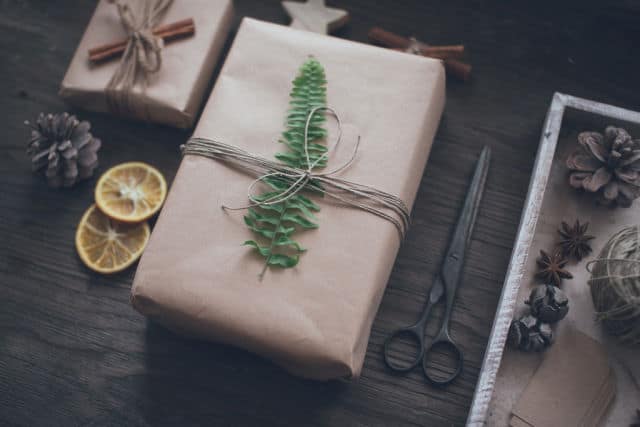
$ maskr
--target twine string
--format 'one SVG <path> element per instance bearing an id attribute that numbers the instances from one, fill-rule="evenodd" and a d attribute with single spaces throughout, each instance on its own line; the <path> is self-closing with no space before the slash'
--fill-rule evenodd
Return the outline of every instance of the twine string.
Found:
<path id="1" fill-rule="evenodd" d="M 359 135 L 349 158 L 329 171 L 318 172 L 314 170 L 322 162 L 329 159 L 331 153 L 335 151 L 342 141 L 342 129 L 339 117 L 333 109 L 326 107 L 316 107 L 309 112 L 305 125 L 303 148 L 306 162 L 303 168 L 294 168 L 218 141 L 199 137 L 193 137 L 181 147 L 183 155 L 198 155 L 232 164 L 258 176 L 248 185 L 247 194 L 250 203 L 244 206 L 232 207 L 223 204 L 222 208 L 228 210 L 244 210 L 253 207 L 267 206 L 285 202 L 304 190 L 320 193 L 343 204 L 363 210 L 391 222 L 395 227 L 402 241 L 410 222 L 410 213 L 405 203 L 398 197 L 370 186 L 360 184 L 340 178 L 336 175 L 347 169 L 353 164 L 360 146 L 360 137 Z M 322 111 L 335 119 L 337 126 L 337 137 L 329 149 L 312 161 L 309 146 L 309 127 L 314 116 Z M 287 188 L 270 197 L 261 200 L 255 193 L 257 185 L 274 178 L 288 185 Z"/>
<path id="2" fill-rule="evenodd" d="M 587 263 L 586 270 L 592 274 L 588 282 L 590 286 L 597 317 L 604 322 L 612 333 L 619 336 L 624 341 L 632 343 L 640 343 L 640 226 L 634 226 L 625 228 L 612 237 L 602 250 L 598 258 Z"/>
<path id="3" fill-rule="evenodd" d="M 410 37 L 409 39 L 409 43 L 405 50 L 405 52 L 410 53 L 416 55 L 422 55 L 422 46 L 423 44 L 414 37 Z"/>
<path id="4" fill-rule="evenodd" d="M 143 112 L 136 111 L 132 96 L 132 90 L 137 83 L 141 83 L 144 91 L 147 85 L 149 77 L 160 70 L 162 63 L 161 51 L 163 47 L 163 39 L 153 35 L 152 28 L 158 24 L 172 4 L 174 0 L 142 0 L 138 16 L 133 10 L 129 3 L 124 0 L 108 0 L 116 5 L 120 21 L 127 35 L 127 45 L 116 70 L 107 84 L 105 91 L 107 100 L 107 105 L 112 112 L 124 115 L 140 117 L 147 115 L 147 111 Z"/>
<path id="5" fill-rule="evenodd" d="M 592 265 L 598 262 L 623 262 L 631 263 L 640 264 L 640 260 L 621 258 L 597 258 L 595 259 L 590 261 L 586 264 L 586 268 L 589 273 L 592 273 Z M 619 276 L 624 278 L 631 277 L 638 277 L 634 275 L 635 276 Z"/>

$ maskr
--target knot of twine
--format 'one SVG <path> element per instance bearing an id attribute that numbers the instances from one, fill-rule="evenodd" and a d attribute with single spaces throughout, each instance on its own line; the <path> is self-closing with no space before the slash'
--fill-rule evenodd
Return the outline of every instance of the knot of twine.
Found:
<path id="1" fill-rule="evenodd" d="M 422 55 L 422 46 L 423 44 L 414 37 L 410 37 L 409 40 L 409 45 L 406 47 L 405 52 L 410 53 L 416 55 Z"/>
<path id="2" fill-rule="evenodd" d="M 128 2 L 121 0 L 108 0 L 116 5 L 120 21 L 127 34 L 127 45 L 116 70 L 106 86 L 107 103 L 111 111 L 117 113 L 140 116 L 135 110 L 131 98 L 131 91 L 138 82 L 142 82 L 145 89 L 150 75 L 157 72 L 161 68 L 162 62 L 161 51 L 163 47 L 163 39 L 153 35 L 152 28 L 157 25 L 173 2 L 173 0 L 142 0 L 137 16 Z"/>
<path id="3" fill-rule="evenodd" d="M 320 193 L 343 204 L 363 210 L 391 222 L 397 230 L 402 241 L 410 222 L 410 212 L 404 202 L 396 196 L 372 187 L 341 179 L 336 175 L 351 166 L 355 159 L 360 143 L 359 135 L 350 157 L 342 164 L 329 171 L 317 172 L 313 170 L 334 151 L 341 142 L 342 134 L 340 119 L 333 109 L 326 107 L 316 107 L 309 112 L 305 123 L 304 142 L 305 168 L 291 167 L 278 162 L 269 160 L 231 145 L 205 138 L 193 137 L 181 147 L 183 155 L 197 155 L 227 162 L 259 176 L 248 186 L 247 194 L 250 204 L 245 206 L 236 207 L 222 206 L 225 210 L 242 210 L 254 207 L 266 206 L 285 202 L 302 190 L 308 190 Z M 338 131 L 335 143 L 324 153 L 312 162 L 309 150 L 309 127 L 313 116 L 320 112 L 326 112 L 336 120 Z M 269 178 L 276 179 L 286 184 L 287 188 L 275 195 L 264 200 L 258 200 L 255 192 L 256 186 Z"/>

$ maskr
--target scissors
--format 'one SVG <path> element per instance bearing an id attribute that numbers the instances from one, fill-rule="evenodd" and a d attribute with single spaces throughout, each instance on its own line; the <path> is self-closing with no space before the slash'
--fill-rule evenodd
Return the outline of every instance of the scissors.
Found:
<path id="1" fill-rule="evenodd" d="M 461 350 L 453 341 L 449 332 L 449 324 L 456 292 L 462 273 L 466 250 L 469 244 L 486 181 L 490 160 L 490 148 L 485 146 L 479 157 L 472 181 L 469 187 L 461 214 L 441 268 L 432 285 L 428 300 L 418 321 L 413 325 L 401 328 L 392 333 L 384 343 L 384 361 L 393 372 L 408 372 L 422 362 L 422 370 L 428 382 L 435 386 L 446 386 L 456 379 L 462 371 L 464 358 Z M 425 347 L 425 332 L 427 321 L 434 305 L 444 297 L 446 297 L 445 315 L 438 333 L 429 346 Z M 453 360 L 452 372 L 442 372 L 442 365 L 434 363 L 432 353 L 438 348 L 449 358 Z M 403 355 L 404 360 L 400 361 L 393 354 L 403 353 L 406 338 L 410 340 L 418 347 L 412 353 Z M 440 375 L 434 376 L 433 371 L 438 371 Z"/>

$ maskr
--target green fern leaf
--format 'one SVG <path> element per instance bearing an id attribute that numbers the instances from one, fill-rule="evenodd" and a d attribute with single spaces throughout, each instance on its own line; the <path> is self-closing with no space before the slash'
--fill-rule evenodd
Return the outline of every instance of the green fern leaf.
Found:
<path id="1" fill-rule="evenodd" d="M 252 240 L 248 240 L 244 242 L 244 245 L 252 246 L 253 247 L 258 250 L 258 251 L 262 256 L 267 257 L 271 254 L 271 249 L 268 247 L 260 246 L 256 241 Z"/>
<path id="2" fill-rule="evenodd" d="M 318 227 L 317 219 L 313 212 L 318 212 L 321 208 L 307 197 L 298 193 L 285 201 L 249 209 L 244 219 L 247 227 L 261 239 L 263 243 L 253 240 L 248 240 L 243 244 L 254 248 L 265 260 L 265 267 L 262 272 L 261 277 L 269 266 L 289 268 L 297 265 L 301 253 L 306 250 L 290 237 L 299 229 L 313 229 Z M 310 110 L 320 107 L 326 107 L 326 80 L 323 67 L 315 58 L 308 58 L 300 68 L 297 76 L 292 83 L 289 108 L 285 121 L 286 128 L 279 140 L 288 150 L 275 154 L 276 159 L 291 167 L 307 169 L 309 165 L 305 154 L 304 143 L 305 128 Z M 327 150 L 324 140 L 328 134 L 324 126 L 326 119 L 324 114 L 315 114 L 309 122 L 308 141 L 309 162 L 319 168 L 325 167 L 327 162 L 324 158 L 319 160 Z M 257 201 L 264 202 L 275 198 L 289 187 L 291 183 L 274 177 L 263 180 L 272 189 L 255 197 Z"/>
<path id="3" fill-rule="evenodd" d="M 298 264 L 299 259 L 299 255 L 294 255 L 290 256 L 285 254 L 275 253 L 277 254 L 272 254 L 268 257 L 266 261 L 266 265 L 271 266 L 276 266 L 284 268 L 289 268 L 293 267 Z"/>

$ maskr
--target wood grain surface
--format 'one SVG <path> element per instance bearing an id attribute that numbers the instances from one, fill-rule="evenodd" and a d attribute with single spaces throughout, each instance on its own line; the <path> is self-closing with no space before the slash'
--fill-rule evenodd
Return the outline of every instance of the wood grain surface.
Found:
<path id="1" fill-rule="evenodd" d="M 435 44 L 465 44 L 475 73 L 469 83 L 449 82 L 446 108 L 413 212 L 413 226 L 401 250 L 373 329 L 361 379 L 320 383 L 297 379 L 256 356 L 228 347 L 185 339 L 149 322 L 130 307 L 128 294 L 135 269 L 110 277 L 90 273 L 75 254 L 73 241 L 76 224 L 91 201 L 95 178 L 68 190 L 49 190 L 43 178 L 32 174 L 25 150 L 28 133 L 22 122 L 40 113 L 66 110 L 56 91 L 96 3 L 90 0 L 0 0 L 0 116 L 4 134 L 0 144 L 0 424 L 25 426 L 184 425 L 250 426 L 255 425 L 335 426 L 460 425 L 465 422 L 523 206 L 544 115 L 555 90 L 633 109 L 640 109 L 639 57 L 638 53 L 640 9 L 633 1 L 553 1 L 521 2 L 465 0 L 353 0 L 329 1 L 327 5 L 348 10 L 352 20 L 336 36 L 363 42 L 369 29 L 376 25 Z M 404 376 L 391 375 L 384 367 L 380 353 L 383 340 L 391 330 L 415 319 L 425 300 L 432 276 L 439 266 L 478 154 L 485 143 L 493 147 L 493 164 L 453 315 L 452 335 L 466 353 L 465 369 L 461 377 L 445 391 L 427 386 L 418 370 Z M 100 171 L 123 161 L 141 160 L 152 163 L 172 181 L 180 160 L 178 146 L 188 138 L 188 132 L 116 119 L 112 116 L 74 111 L 93 123 L 94 133 L 103 140 Z M 285 24 L 288 20 L 278 1 L 236 0 L 236 29 L 242 15 Z"/>

